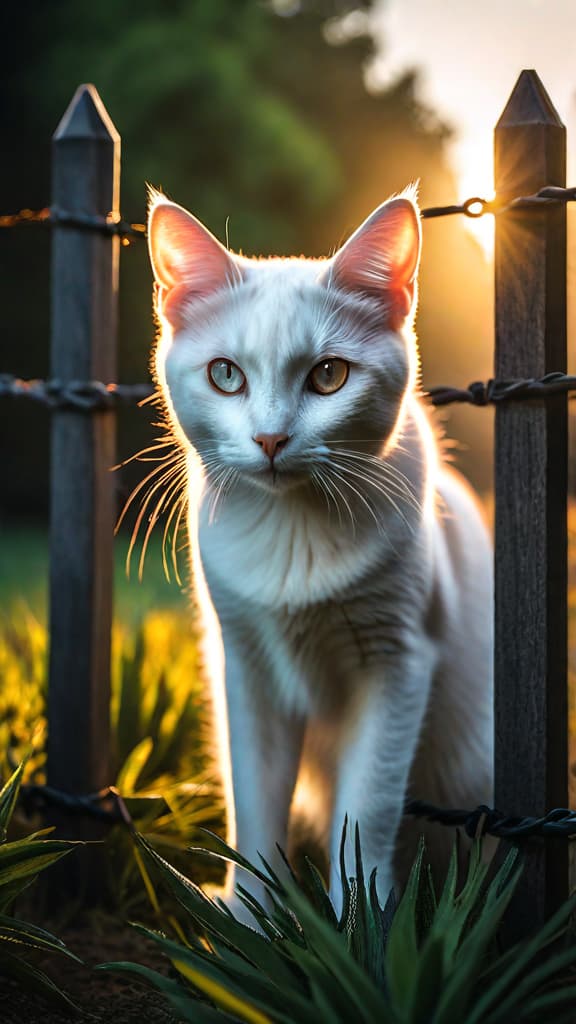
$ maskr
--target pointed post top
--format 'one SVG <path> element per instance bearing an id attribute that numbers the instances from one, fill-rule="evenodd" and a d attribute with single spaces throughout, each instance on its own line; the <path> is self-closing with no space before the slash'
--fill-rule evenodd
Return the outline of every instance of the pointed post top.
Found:
<path id="1" fill-rule="evenodd" d="M 55 142 L 73 139 L 94 139 L 110 141 L 116 143 L 120 142 L 120 137 L 103 103 L 95 86 L 91 84 L 83 84 L 77 88 L 53 136 Z"/>
<path id="2" fill-rule="evenodd" d="M 544 124 L 564 126 L 540 78 L 535 70 L 523 70 L 519 76 L 501 116 L 496 126 L 497 128 L 523 124 Z"/>

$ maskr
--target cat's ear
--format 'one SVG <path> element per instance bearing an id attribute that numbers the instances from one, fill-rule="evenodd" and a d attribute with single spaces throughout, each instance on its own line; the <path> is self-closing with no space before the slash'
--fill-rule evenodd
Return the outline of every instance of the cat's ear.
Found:
<path id="1" fill-rule="evenodd" d="M 148 243 L 151 262 L 156 284 L 157 302 L 162 313 L 176 328 L 179 324 L 183 305 L 196 298 L 205 297 L 233 282 L 239 281 L 241 277 L 240 269 L 233 256 L 197 219 L 180 206 L 168 200 L 162 194 L 156 193 L 151 196 L 148 220 Z"/>
<path id="2" fill-rule="evenodd" d="M 371 295 L 381 300 L 393 327 L 399 326 L 408 315 L 413 307 L 421 244 L 420 218 L 415 199 L 415 190 L 409 189 L 405 193 L 386 202 L 376 209 L 348 240 L 332 259 L 324 282 L 345 290 Z"/>

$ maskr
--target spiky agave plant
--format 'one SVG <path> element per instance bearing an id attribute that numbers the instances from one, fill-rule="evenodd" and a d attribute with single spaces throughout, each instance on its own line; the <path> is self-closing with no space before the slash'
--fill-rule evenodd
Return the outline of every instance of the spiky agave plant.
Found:
<path id="1" fill-rule="evenodd" d="M 161 878 L 189 916 L 191 929 L 174 938 L 136 926 L 158 944 L 176 970 L 171 978 L 134 963 L 105 964 L 101 968 L 138 975 L 164 993 L 183 1019 L 198 1024 L 245 1021 L 255 1024 L 431 1024 L 509 1024 L 513 1022 L 573 1022 L 576 980 L 566 980 L 565 973 L 576 960 L 576 943 L 566 941 L 568 920 L 576 902 L 570 900 L 532 937 L 524 940 L 503 954 L 496 949 L 495 937 L 522 871 L 513 850 L 489 882 L 479 840 L 472 849 L 465 884 L 458 890 L 456 849 L 441 893 L 437 899 L 421 846 L 405 890 L 395 909 L 392 898 L 383 909 L 377 898 L 374 871 L 366 884 L 359 839 L 356 833 L 355 876 L 348 878 L 341 843 L 343 911 L 338 919 L 319 873 L 309 861 L 299 882 L 291 872 L 282 881 L 264 861 L 262 869 L 252 865 L 217 837 L 210 837 L 217 848 L 211 855 L 235 863 L 265 884 L 269 910 L 238 885 L 237 891 L 259 930 L 246 926 L 161 858 L 140 835 L 134 837 L 148 890 L 155 896 L 147 865 Z"/>
<path id="2" fill-rule="evenodd" d="M 17 841 L 7 841 L 7 829 L 16 804 L 24 767 L 22 763 L 0 791 L 0 975 L 15 979 L 52 1002 L 68 1008 L 77 1008 L 66 995 L 30 958 L 38 954 L 59 954 L 80 962 L 61 940 L 46 931 L 15 916 L 9 912 L 14 901 L 35 879 L 38 874 L 74 849 L 75 843 L 45 838 L 51 829 L 42 830 Z"/>

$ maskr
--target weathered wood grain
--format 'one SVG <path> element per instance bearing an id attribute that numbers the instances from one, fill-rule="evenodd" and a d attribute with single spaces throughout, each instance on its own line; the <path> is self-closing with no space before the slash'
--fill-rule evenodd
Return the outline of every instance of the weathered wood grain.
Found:
<path id="1" fill-rule="evenodd" d="M 110 783 L 109 721 L 110 711 L 110 645 L 112 609 L 114 512 L 112 466 L 115 460 L 115 415 L 111 410 L 89 414 L 73 411 L 56 411 L 52 420 L 50 563 L 50 624 L 48 780 L 51 785 L 72 792 L 90 792 Z M 119 239 L 95 232 L 59 227 L 53 233 L 52 270 L 52 376 L 64 380 L 115 380 Z M 79 86 L 53 138 L 53 204 L 67 211 L 105 216 L 118 211 L 120 140 L 94 86 Z"/>
<path id="2" fill-rule="evenodd" d="M 557 806 L 567 806 L 568 761 L 567 746 L 567 408 L 565 397 L 498 406 L 495 433 L 495 803 L 501 810 L 514 814 L 539 815 Z M 496 378 L 539 377 L 551 371 L 566 371 L 566 214 L 564 206 L 508 212 L 496 218 L 495 265 Z M 495 130 L 495 186 L 498 199 L 505 200 L 535 192 L 545 185 L 565 185 L 566 131 L 535 71 L 522 71 Z M 568 895 L 568 843 L 546 841 L 527 848 L 526 872 L 512 910 L 511 932 L 518 934 L 538 924 Z"/>

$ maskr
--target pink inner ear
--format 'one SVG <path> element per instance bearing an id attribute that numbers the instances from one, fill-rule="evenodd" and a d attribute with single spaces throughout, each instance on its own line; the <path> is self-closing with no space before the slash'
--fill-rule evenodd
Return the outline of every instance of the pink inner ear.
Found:
<path id="1" fill-rule="evenodd" d="M 182 208 L 170 202 L 158 202 L 151 209 L 148 228 L 150 257 L 155 278 L 159 286 L 163 312 L 167 317 L 169 308 L 175 308 L 177 298 L 209 295 L 239 277 L 240 271 L 233 257 L 209 231 L 195 218 Z"/>
<path id="2" fill-rule="evenodd" d="M 381 296 L 400 318 L 404 318 L 410 312 L 420 252 L 420 226 L 416 208 L 409 199 L 399 197 L 384 204 L 375 211 L 354 234 L 335 256 L 332 265 L 331 280 L 337 286 L 346 290 L 365 292 Z"/>

